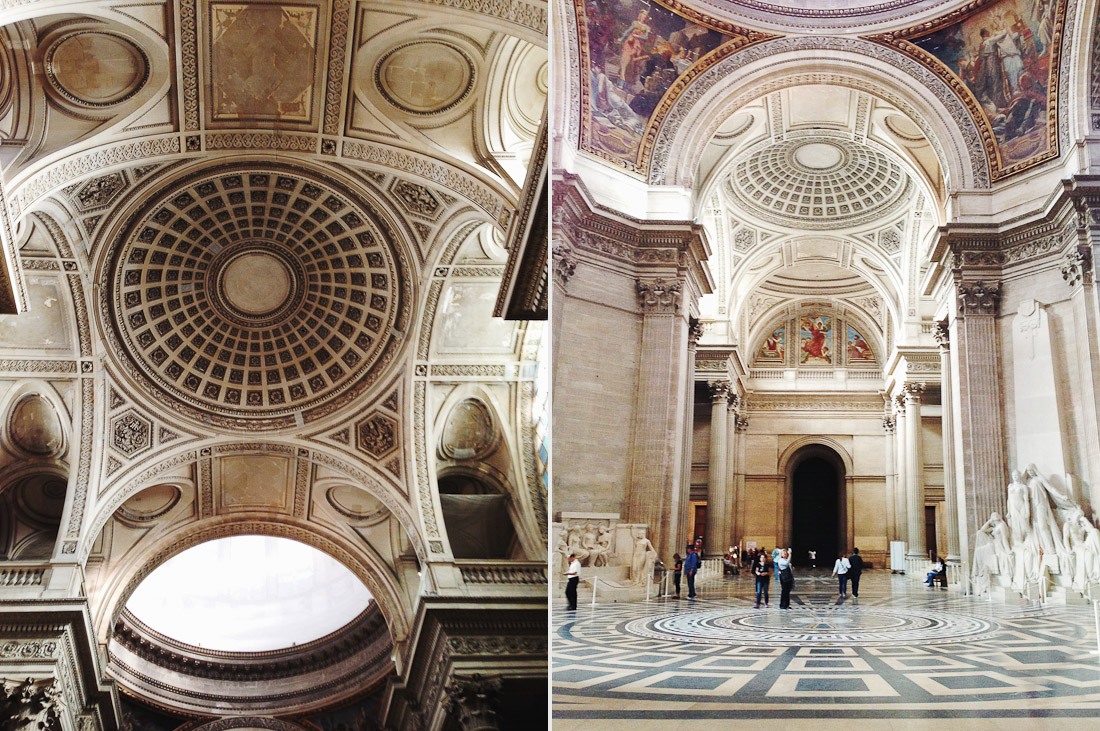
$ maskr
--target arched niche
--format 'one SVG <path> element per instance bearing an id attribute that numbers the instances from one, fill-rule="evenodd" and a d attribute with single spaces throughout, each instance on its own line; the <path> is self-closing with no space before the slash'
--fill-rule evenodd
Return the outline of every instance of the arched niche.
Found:
<path id="1" fill-rule="evenodd" d="M 801 437 L 787 446 L 779 456 L 778 472 L 784 476 L 782 503 L 785 508 L 781 513 L 778 535 L 787 537 L 781 543 L 795 548 L 795 558 L 804 558 L 809 547 L 816 548 L 819 567 L 829 565 L 836 558 L 835 551 L 850 549 L 855 530 L 852 524 L 854 492 L 852 488 L 853 461 L 849 450 L 834 438 L 822 435 Z M 816 520 L 832 539 L 833 556 L 829 556 L 816 546 L 808 546 L 796 532 L 796 479 L 798 491 L 812 494 L 797 496 L 805 500 L 809 520 Z M 815 504 L 812 493 L 821 485 L 806 484 L 813 479 L 816 465 L 824 466 L 824 470 L 815 472 L 819 475 L 831 475 L 833 482 L 828 487 L 829 513 L 823 517 L 820 511 L 815 515 L 813 511 Z"/>

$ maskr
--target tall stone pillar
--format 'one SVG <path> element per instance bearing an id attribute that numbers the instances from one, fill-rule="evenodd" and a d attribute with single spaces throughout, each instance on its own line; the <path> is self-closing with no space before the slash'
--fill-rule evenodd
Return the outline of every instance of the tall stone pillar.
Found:
<path id="1" fill-rule="evenodd" d="M 741 459 L 739 455 L 742 439 L 737 428 L 737 423 L 741 401 L 741 397 L 732 392 L 727 403 L 726 416 L 726 432 L 728 445 L 726 467 L 726 482 L 730 495 L 729 522 L 728 526 L 729 540 L 731 544 L 739 544 L 742 536 L 741 525 L 737 519 L 740 503 L 745 498 L 738 489 L 737 480 L 737 467 Z"/>
<path id="2" fill-rule="evenodd" d="M 727 473 L 728 449 L 727 415 L 729 402 L 730 386 L 729 381 L 710 381 L 708 385 L 712 402 L 711 408 L 707 522 L 704 546 L 706 557 L 721 556 L 724 552 L 730 539 L 730 512 L 732 505 Z"/>
<path id="3" fill-rule="evenodd" d="M 906 421 L 903 401 L 900 397 L 891 400 L 891 405 L 894 409 L 895 431 L 895 447 L 894 470 L 896 476 L 894 498 L 896 508 L 894 530 L 898 540 L 906 542 L 906 553 L 910 553 L 907 525 L 908 506 L 906 499 L 906 431 L 908 426 Z"/>
<path id="4" fill-rule="evenodd" d="M 688 347 L 688 372 L 684 385 L 684 395 L 682 425 L 682 453 L 680 481 L 678 485 L 672 492 L 672 499 L 669 510 L 672 521 L 669 528 L 669 551 L 667 560 L 671 559 L 672 553 L 681 553 L 689 537 L 686 531 L 686 526 L 691 524 L 691 506 L 690 499 L 695 409 L 695 383 L 694 378 L 699 339 L 703 336 L 703 325 L 698 319 L 690 319 L 689 324 Z"/>
<path id="5" fill-rule="evenodd" d="M 924 391 L 924 385 L 919 383 L 905 383 L 904 388 L 906 433 L 905 462 L 907 568 L 912 574 L 918 574 L 921 567 L 927 563 L 924 516 L 924 484 L 922 438 L 921 398 Z"/>
<path id="6" fill-rule="evenodd" d="M 735 416 L 736 447 L 735 460 L 734 486 L 735 496 L 735 523 L 734 528 L 736 539 L 739 543 L 744 537 L 746 532 L 746 523 L 747 501 L 745 472 L 746 458 L 746 434 L 749 424 L 748 418 L 738 411 Z"/>
<path id="7" fill-rule="evenodd" d="M 1083 424 L 1100 424 L 1100 323 L 1097 316 L 1100 309 L 1095 284 L 1095 264 L 1091 246 L 1080 245 L 1067 255 L 1061 270 L 1063 278 L 1073 290 L 1071 298 L 1077 369 L 1079 376 L 1074 390 L 1082 395 L 1076 406 L 1081 410 Z M 1100 514 L 1100 435 L 1093 429 L 1077 436 L 1083 443 L 1083 479 L 1090 487 L 1089 502 L 1093 516 Z"/>
<path id="8" fill-rule="evenodd" d="M 900 535 L 897 529 L 897 516 L 899 508 L 897 504 L 896 430 L 897 424 L 895 416 L 890 412 L 883 416 L 882 422 L 885 435 L 885 460 L 884 469 L 885 473 L 886 507 L 886 521 L 887 541 L 901 540 Z"/>
<path id="9" fill-rule="evenodd" d="M 1004 452 L 1005 448 L 1000 369 L 1000 345 L 996 319 L 1000 296 L 1000 283 L 960 282 L 957 286 L 957 313 L 949 332 L 952 344 L 953 370 L 958 388 L 952 393 L 959 431 L 955 436 L 957 448 L 966 459 L 958 460 L 956 476 L 962 480 L 956 487 L 964 492 L 965 514 L 963 518 L 968 538 L 986 521 L 992 511 L 1005 512 L 1007 479 Z"/>
<path id="10" fill-rule="evenodd" d="M 668 556 L 673 553 L 671 530 L 674 526 L 672 492 L 679 489 L 682 478 L 681 461 L 691 457 L 682 453 L 684 442 L 680 437 L 680 429 L 690 429 L 690 424 L 684 424 L 685 379 L 689 379 L 688 346 L 688 324 L 682 310 L 683 284 L 679 280 L 637 279 L 637 289 L 643 322 L 642 326 L 632 452 L 631 478 L 626 500 L 624 522 L 648 525 L 648 536 L 661 555 Z"/>
<path id="11" fill-rule="evenodd" d="M 953 412 L 953 400 L 950 364 L 950 337 L 947 322 L 938 322 L 932 335 L 940 345 L 941 398 L 944 492 L 947 541 L 947 560 L 949 580 L 958 580 L 961 574 L 967 573 L 961 571 L 963 553 L 960 543 L 959 507 L 955 476 L 954 424 L 951 416 Z"/>

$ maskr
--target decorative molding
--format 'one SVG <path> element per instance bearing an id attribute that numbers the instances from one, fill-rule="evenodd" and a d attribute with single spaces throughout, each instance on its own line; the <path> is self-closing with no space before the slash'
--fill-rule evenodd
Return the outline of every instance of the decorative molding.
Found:
<path id="1" fill-rule="evenodd" d="M 329 52 L 329 63 L 324 104 L 324 115 L 323 130 L 326 135 L 335 136 L 340 134 L 341 109 L 344 99 L 345 63 L 346 63 L 350 0 L 336 0 L 333 4 L 330 30 L 328 35 L 331 45 Z"/>
<path id="2" fill-rule="evenodd" d="M 266 150 L 289 151 L 312 153 L 316 152 L 318 145 L 318 138 L 314 136 L 279 133 L 268 134 L 264 133 L 208 133 L 205 138 L 206 150 Z"/>

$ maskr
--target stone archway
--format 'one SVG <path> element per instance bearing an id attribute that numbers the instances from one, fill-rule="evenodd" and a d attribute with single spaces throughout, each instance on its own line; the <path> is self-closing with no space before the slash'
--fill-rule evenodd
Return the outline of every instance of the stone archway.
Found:
<path id="1" fill-rule="evenodd" d="M 808 550 L 816 550 L 816 567 L 829 568 L 841 550 L 848 551 L 851 537 L 849 480 L 851 473 L 850 460 L 839 445 L 830 445 L 826 437 L 819 441 L 805 442 L 791 449 L 781 464 L 786 477 L 785 502 L 785 530 L 787 538 L 782 544 L 792 547 L 796 565 L 809 566 Z"/>

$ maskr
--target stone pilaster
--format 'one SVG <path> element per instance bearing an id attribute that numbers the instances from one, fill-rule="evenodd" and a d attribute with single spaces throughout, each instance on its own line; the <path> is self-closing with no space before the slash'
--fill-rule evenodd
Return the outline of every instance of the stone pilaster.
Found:
<path id="1" fill-rule="evenodd" d="M 626 522 L 648 525 L 650 538 L 660 555 L 671 555 L 673 522 L 671 517 L 674 507 L 671 491 L 679 490 L 682 479 L 681 460 L 689 457 L 683 454 L 682 429 L 689 428 L 683 421 L 684 411 L 685 381 L 690 374 L 688 359 L 688 331 L 686 319 L 680 313 L 683 283 L 656 278 L 652 280 L 638 280 L 637 289 L 643 321 L 632 455 L 631 478 L 623 517 Z"/>
<path id="2" fill-rule="evenodd" d="M 1081 397 L 1077 404 L 1081 411 L 1083 424 L 1100 424 L 1100 407 L 1097 400 L 1100 396 L 1100 322 L 1098 316 L 1100 309 L 1095 283 L 1095 264 L 1091 245 L 1079 245 L 1066 255 L 1061 271 L 1063 278 L 1072 290 L 1071 301 L 1073 316 L 1074 341 L 1076 345 L 1076 362 L 1080 376 L 1077 382 Z M 1082 440 L 1083 468 L 1085 481 L 1090 485 L 1089 500 L 1093 514 L 1100 512 L 1100 436 L 1094 428 L 1078 436 Z"/>
<path id="3" fill-rule="evenodd" d="M 743 413 L 736 411 L 734 418 L 734 426 L 736 451 L 733 459 L 735 504 L 734 509 L 735 516 L 733 529 L 735 540 L 739 542 L 744 538 L 746 531 L 746 524 L 747 502 L 745 471 L 746 461 L 746 440 L 745 435 L 749 427 L 749 421 Z"/>
<path id="4" fill-rule="evenodd" d="M 963 551 L 960 540 L 960 508 L 955 478 L 955 466 L 956 458 L 954 444 L 953 403 L 952 387 L 950 375 L 950 335 L 947 321 L 936 322 L 933 334 L 940 346 L 941 372 L 942 437 L 943 455 L 944 490 L 946 528 L 948 545 L 946 558 L 950 579 L 952 573 L 957 573 L 962 562 Z"/>
<path id="5" fill-rule="evenodd" d="M 727 474 L 728 454 L 727 414 L 729 405 L 730 385 L 729 381 L 713 381 L 708 384 L 712 402 L 711 411 L 711 434 L 709 456 L 709 468 L 708 503 L 706 537 L 704 543 L 706 554 L 710 557 L 723 555 L 730 539 L 730 528 L 732 504 Z"/>
<path id="6" fill-rule="evenodd" d="M 953 357 L 953 372 L 958 388 L 952 393 L 959 416 L 956 443 L 960 453 L 966 455 L 961 464 L 962 488 L 965 494 L 966 513 L 964 519 L 968 536 L 984 523 L 993 510 L 1004 514 L 1006 500 L 1005 447 L 1000 368 L 1000 343 L 996 318 L 999 307 L 1001 284 L 987 281 L 972 281 L 957 283 L 957 315 L 951 323 L 950 334 Z"/>
<path id="7" fill-rule="evenodd" d="M 903 386 L 905 406 L 906 437 L 905 454 L 906 531 L 907 551 L 907 563 L 916 561 L 917 565 L 909 568 L 916 573 L 922 563 L 928 561 L 925 551 L 926 542 L 924 518 L 924 488 L 921 401 L 925 385 L 918 383 L 908 383 Z"/>
<path id="8" fill-rule="evenodd" d="M 905 418 L 904 403 L 898 399 L 893 399 L 891 405 L 894 410 L 894 445 L 895 443 L 893 471 L 896 476 L 895 483 L 894 501 L 897 509 L 895 513 L 894 531 L 898 539 L 906 542 L 906 554 L 911 551 L 908 541 L 907 529 L 906 472 L 906 433 L 908 425 Z"/>

